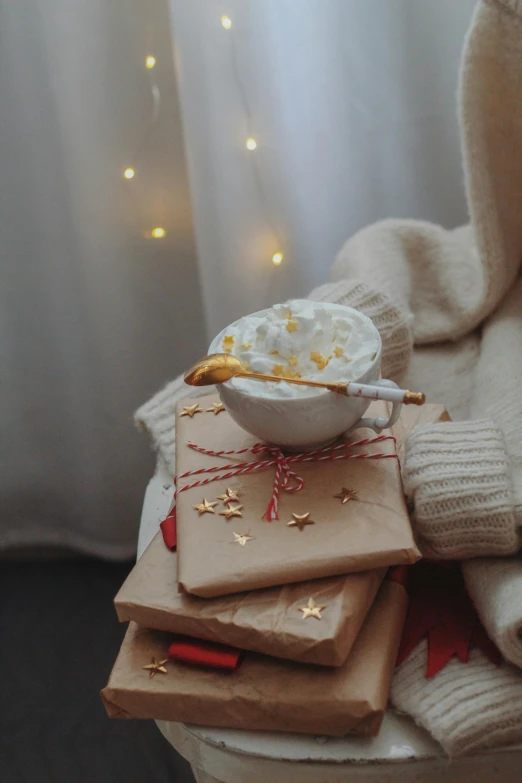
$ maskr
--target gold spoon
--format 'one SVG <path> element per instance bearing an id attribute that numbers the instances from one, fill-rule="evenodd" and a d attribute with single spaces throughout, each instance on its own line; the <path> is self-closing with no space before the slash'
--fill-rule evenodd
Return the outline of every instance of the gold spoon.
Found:
<path id="1" fill-rule="evenodd" d="M 384 400 L 409 404 L 423 405 L 425 401 L 425 393 L 381 386 L 348 382 L 323 382 L 293 378 L 284 378 L 273 375 L 254 372 L 244 369 L 237 357 L 222 352 L 203 357 L 194 364 L 185 372 L 184 379 L 187 384 L 195 386 L 203 386 L 223 383 L 234 377 L 240 377 L 263 381 L 279 382 L 283 381 L 294 384 L 327 389 L 331 391 L 345 396 Z"/>

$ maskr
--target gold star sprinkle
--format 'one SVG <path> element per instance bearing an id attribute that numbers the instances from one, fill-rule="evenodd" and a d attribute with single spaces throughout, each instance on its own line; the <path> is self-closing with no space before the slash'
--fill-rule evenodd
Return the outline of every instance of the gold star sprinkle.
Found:
<path id="1" fill-rule="evenodd" d="M 225 410 L 225 408 L 222 402 L 214 402 L 210 408 L 206 409 L 207 412 L 212 412 L 216 415 L 221 412 Z"/>
<path id="2" fill-rule="evenodd" d="M 198 515 L 200 516 L 205 513 L 210 513 L 214 514 L 214 506 L 218 504 L 217 501 L 213 502 L 209 502 L 208 500 L 204 498 L 201 504 L 197 505 L 193 505 L 193 508 L 198 511 Z"/>
<path id="3" fill-rule="evenodd" d="M 275 364 L 272 369 L 272 374 L 281 377 L 284 375 L 285 369 L 283 365 L 281 364 Z"/>
<path id="4" fill-rule="evenodd" d="M 302 619 L 306 619 L 310 617 L 320 620 L 322 619 L 321 615 L 321 611 L 325 609 L 328 605 L 321 605 L 317 604 L 313 598 L 309 598 L 306 607 L 299 607 L 299 611 L 303 612 Z"/>
<path id="5" fill-rule="evenodd" d="M 320 352 L 310 352 L 310 360 L 316 363 L 318 370 L 323 370 L 327 365 L 332 357 L 325 358 Z"/>
<path id="6" fill-rule="evenodd" d="M 250 343 L 242 343 L 241 346 L 244 350 L 247 350 L 251 348 L 252 346 L 252 344 Z"/>
<path id="7" fill-rule="evenodd" d="M 310 511 L 306 513 L 301 515 L 293 513 L 292 515 L 293 519 L 287 523 L 287 526 L 292 527 L 298 527 L 299 531 L 303 531 L 305 526 L 316 524 L 313 520 L 309 519 L 310 515 Z"/>
<path id="8" fill-rule="evenodd" d="M 274 350 L 272 351 L 271 351 L 269 355 L 278 355 L 279 353 L 279 351 L 278 350 Z"/>
<path id="9" fill-rule="evenodd" d="M 235 340 L 235 338 L 231 335 L 225 335 L 223 339 L 223 350 L 228 353 L 230 353 L 234 344 Z"/>
<path id="10" fill-rule="evenodd" d="M 287 331 L 291 333 L 291 332 L 295 332 L 298 328 L 298 323 L 292 320 L 288 320 L 286 327 Z"/>
<path id="11" fill-rule="evenodd" d="M 183 412 L 181 413 L 181 417 L 186 416 L 190 416 L 188 417 L 193 418 L 194 415 L 204 411 L 199 407 L 199 403 L 197 403 L 191 406 L 186 406 L 183 408 Z"/>
<path id="12" fill-rule="evenodd" d="M 167 670 L 164 665 L 168 662 L 168 658 L 161 661 L 158 661 L 153 657 L 150 664 L 141 667 L 144 670 L 149 670 L 149 678 L 153 677 L 158 673 L 167 674 Z"/>
<path id="13" fill-rule="evenodd" d="M 235 489 L 227 488 L 225 494 L 218 496 L 218 499 L 223 501 L 225 505 L 231 502 L 239 502 L 239 489 Z"/>
<path id="14" fill-rule="evenodd" d="M 344 355 L 344 350 L 343 348 L 339 346 L 335 346 L 334 351 L 335 356 L 338 358 L 339 358 Z"/>
<path id="15" fill-rule="evenodd" d="M 332 497 L 340 499 L 342 504 L 345 504 L 351 500 L 359 500 L 358 496 L 358 490 L 353 490 L 345 488 L 347 487 L 342 487 L 341 491 L 337 494 Z"/>
<path id="16" fill-rule="evenodd" d="M 253 540 L 253 536 L 252 538 L 249 534 L 239 534 L 234 532 L 233 534 L 234 538 L 234 541 L 229 543 L 236 543 L 243 547 L 245 546 L 247 542 Z"/>
<path id="17" fill-rule="evenodd" d="M 288 362 L 289 366 L 293 367 L 297 365 L 298 363 L 298 358 L 296 355 L 292 355 L 288 358 Z"/>
<path id="18" fill-rule="evenodd" d="M 218 513 L 226 517 L 226 521 L 229 521 L 233 517 L 242 517 L 242 512 L 243 506 L 240 505 L 236 506 L 229 506 L 224 510 Z"/>

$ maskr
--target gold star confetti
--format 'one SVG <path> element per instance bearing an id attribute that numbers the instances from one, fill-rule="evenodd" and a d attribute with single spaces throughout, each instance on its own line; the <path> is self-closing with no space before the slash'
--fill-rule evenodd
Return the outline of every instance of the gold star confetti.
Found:
<path id="1" fill-rule="evenodd" d="M 358 490 L 353 490 L 345 488 L 347 487 L 342 487 L 341 491 L 337 494 L 332 497 L 340 499 L 342 504 L 345 504 L 351 500 L 359 500 L 358 496 Z"/>
<path id="2" fill-rule="evenodd" d="M 284 368 L 286 369 L 283 369 L 282 377 L 286 379 L 298 378 L 299 379 L 301 378 L 301 374 L 298 372 L 294 371 L 289 368 Z"/>
<path id="3" fill-rule="evenodd" d="M 193 418 L 194 415 L 204 411 L 199 407 L 199 403 L 197 403 L 191 406 L 186 406 L 183 408 L 183 412 L 181 413 L 181 417 L 186 416 L 190 416 L 188 417 Z"/>
<path id="4" fill-rule="evenodd" d="M 321 615 L 321 611 L 325 609 L 328 605 L 321 605 L 317 604 L 313 598 L 309 598 L 306 607 L 299 607 L 299 611 L 303 612 L 302 619 L 306 619 L 310 617 L 320 620 L 322 619 Z"/>
<path id="5" fill-rule="evenodd" d="M 239 534 L 235 532 L 233 533 L 234 539 L 234 541 L 229 543 L 236 543 L 243 547 L 245 546 L 248 541 L 255 540 L 248 534 Z"/>
<path id="6" fill-rule="evenodd" d="M 229 521 L 233 517 L 242 517 L 242 512 L 243 506 L 240 505 L 236 506 L 229 506 L 224 510 L 218 513 L 226 517 L 226 521 Z"/>
<path id="7" fill-rule="evenodd" d="M 297 365 L 298 363 L 298 358 L 296 355 L 292 355 L 288 358 L 288 362 L 289 366 L 293 367 Z"/>
<path id="8" fill-rule="evenodd" d="M 287 331 L 291 333 L 291 332 L 295 332 L 298 328 L 298 323 L 292 320 L 288 320 L 286 327 Z"/>
<path id="9" fill-rule="evenodd" d="M 293 513 L 292 515 L 293 519 L 287 523 L 287 526 L 292 527 L 298 527 L 299 531 L 303 531 L 305 526 L 312 525 L 316 523 L 308 517 L 310 517 L 310 512 L 301 515 Z"/>
<path id="10" fill-rule="evenodd" d="M 198 511 L 198 515 L 200 516 L 205 513 L 210 513 L 215 514 L 214 506 L 218 504 L 217 501 L 211 502 L 204 498 L 201 504 L 197 505 L 193 505 L 193 508 Z"/>
<path id="11" fill-rule="evenodd" d="M 225 505 L 231 502 L 239 502 L 239 489 L 227 488 L 223 495 L 218 496 L 218 499 L 223 501 Z"/>
<path id="12" fill-rule="evenodd" d="M 278 350 L 275 350 L 271 351 L 269 355 L 279 355 L 279 351 Z"/>
<path id="13" fill-rule="evenodd" d="M 282 377 L 285 371 L 284 365 L 280 364 L 275 364 L 272 369 L 272 374 L 277 376 Z"/>
<path id="14" fill-rule="evenodd" d="M 149 678 L 153 677 L 158 673 L 167 674 L 167 670 L 164 665 L 168 662 L 168 658 L 161 661 L 158 661 L 153 657 L 150 664 L 141 667 L 144 670 L 149 670 Z"/>
<path id="15" fill-rule="evenodd" d="M 228 353 L 230 353 L 234 344 L 235 340 L 235 338 L 231 335 L 225 335 L 223 339 L 223 350 Z"/>
<path id="16" fill-rule="evenodd" d="M 326 358 L 319 352 L 310 352 L 310 360 L 316 363 L 318 370 L 322 370 L 326 367 L 330 360 L 331 356 Z"/>
<path id="17" fill-rule="evenodd" d="M 216 415 L 221 412 L 225 410 L 225 407 L 222 402 L 214 402 L 210 408 L 206 409 L 207 412 L 212 412 Z"/>
<path id="18" fill-rule="evenodd" d="M 251 348 L 252 346 L 252 344 L 250 343 L 242 343 L 241 346 L 244 350 L 247 350 Z"/>
<path id="19" fill-rule="evenodd" d="M 340 346 L 335 346 L 334 351 L 335 356 L 338 358 L 339 358 L 344 355 L 344 349 Z"/>

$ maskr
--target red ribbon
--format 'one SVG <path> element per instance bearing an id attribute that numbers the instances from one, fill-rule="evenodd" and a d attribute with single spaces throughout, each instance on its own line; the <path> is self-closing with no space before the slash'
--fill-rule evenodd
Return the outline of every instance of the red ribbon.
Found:
<path id="1" fill-rule="evenodd" d="M 262 518 L 268 521 L 278 520 L 278 498 L 281 489 L 288 492 L 296 492 L 302 489 L 305 481 L 290 468 L 290 463 L 331 461 L 355 459 L 397 459 L 397 453 L 346 453 L 347 449 L 358 446 L 372 444 L 388 440 L 397 441 L 393 435 L 382 435 L 374 437 L 369 437 L 356 441 L 348 441 L 307 452 L 295 453 L 286 455 L 277 447 L 262 443 L 236 450 L 222 450 L 218 451 L 207 449 L 188 441 L 186 446 L 203 454 L 216 457 L 237 456 L 248 453 L 257 456 L 265 453 L 269 459 L 248 461 L 191 470 L 174 477 L 175 491 L 174 499 L 176 499 L 177 493 L 208 484 L 217 480 L 223 480 L 270 467 L 276 467 L 273 485 L 272 497 Z M 177 489 L 177 483 L 179 479 L 211 472 L 217 474 L 194 482 Z"/>
<path id="2" fill-rule="evenodd" d="M 169 658 L 188 665 L 206 667 L 226 671 L 232 671 L 238 668 L 241 662 L 242 652 L 235 648 L 216 643 L 187 639 L 180 639 L 172 643 L 168 650 Z"/>
<path id="3" fill-rule="evenodd" d="M 428 651 L 426 677 L 430 678 L 442 670 L 455 654 L 464 664 L 468 661 L 471 647 L 475 646 L 483 652 L 489 660 L 498 665 L 501 660 L 500 653 L 488 636 L 467 593 L 460 567 L 434 563 L 429 561 L 423 561 L 408 568 L 406 584 L 409 596 L 409 607 L 397 660 L 397 665 L 403 662 L 423 638 L 427 637 Z"/>

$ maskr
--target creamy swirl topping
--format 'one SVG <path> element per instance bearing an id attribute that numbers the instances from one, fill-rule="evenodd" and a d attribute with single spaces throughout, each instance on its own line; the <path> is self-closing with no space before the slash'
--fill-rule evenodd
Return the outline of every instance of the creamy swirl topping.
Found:
<path id="1" fill-rule="evenodd" d="M 356 381 L 369 369 L 379 351 L 381 343 L 379 333 L 369 318 L 353 308 L 308 300 L 291 300 L 285 303 L 275 305 L 262 315 L 245 316 L 222 331 L 213 345 L 213 351 L 230 353 L 237 357 L 245 368 L 253 371 L 275 375 L 281 378 L 298 378 L 323 381 Z M 236 389 L 255 396 L 281 399 L 305 397 L 326 392 L 322 390 L 284 382 L 263 382 L 242 378 L 235 378 L 229 381 Z"/>

